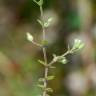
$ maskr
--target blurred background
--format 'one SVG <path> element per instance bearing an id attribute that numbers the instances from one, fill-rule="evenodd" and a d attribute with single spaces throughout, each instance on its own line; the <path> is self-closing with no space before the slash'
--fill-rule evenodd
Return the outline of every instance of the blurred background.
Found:
<path id="1" fill-rule="evenodd" d="M 83 50 L 72 55 L 67 55 L 68 63 L 65 65 L 58 63 L 53 64 L 58 68 L 50 70 L 49 74 L 53 74 L 57 77 L 53 80 L 49 82 L 49 87 L 53 87 L 54 92 L 49 94 L 52 96 L 96 96 L 96 0 L 44 0 L 44 18 L 45 20 L 50 17 L 54 17 L 50 27 L 46 29 L 46 39 L 48 40 L 47 53 L 49 62 L 52 58 L 52 54 L 56 54 L 59 55 L 65 52 L 66 52 L 68 43 L 71 47 L 75 38 L 81 39 L 85 44 L 85 46 Z M 42 38 L 42 33 L 41 26 L 38 24 L 37 19 L 41 17 L 40 16 L 39 7 L 31 0 L 0 0 L 0 96 L 37 96 L 41 94 L 42 90 L 36 86 L 38 81 L 38 78 L 43 77 L 44 73 L 44 68 L 43 66 L 39 64 L 37 60 L 39 59 L 43 60 L 43 57 L 42 50 L 36 46 L 27 41 L 26 36 L 26 32 L 30 32 L 34 37 L 35 41 L 40 43 Z"/>

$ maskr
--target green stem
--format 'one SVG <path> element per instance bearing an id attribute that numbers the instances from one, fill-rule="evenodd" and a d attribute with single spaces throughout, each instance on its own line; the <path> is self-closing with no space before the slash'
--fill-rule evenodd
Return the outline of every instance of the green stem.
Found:
<path id="1" fill-rule="evenodd" d="M 44 60 L 46 65 L 48 64 L 47 61 L 47 55 L 46 48 L 45 47 L 41 48 L 43 49 Z M 44 81 L 44 88 L 45 88 L 43 92 L 43 96 L 46 96 L 47 94 L 46 87 L 47 89 L 47 80 L 45 79 Z M 48 74 L 48 72 L 49 68 L 45 66 L 44 76 L 45 77 L 43 78 L 47 78 Z M 42 26 L 43 36 L 43 41 L 47 40 L 46 39 L 45 34 L 45 28 L 46 27 Z M 40 11 L 43 24 L 44 24 L 43 13 L 43 9 L 41 5 L 40 7 Z"/>

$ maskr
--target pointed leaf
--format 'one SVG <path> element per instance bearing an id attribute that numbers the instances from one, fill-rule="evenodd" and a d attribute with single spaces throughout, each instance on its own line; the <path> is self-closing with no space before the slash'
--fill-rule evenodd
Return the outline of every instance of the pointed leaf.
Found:
<path id="1" fill-rule="evenodd" d="M 35 3 L 39 5 L 37 1 L 35 0 L 33 0 Z"/>
<path id="2" fill-rule="evenodd" d="M 51 88 L 46 88 L 46 91 L 51 92 L 53 92 L 53 89 Z"/>
<path id="3" fill-rule="evenodd" d="M 68 62 L 66 61 L 68 60 L 65 59 L 61 60 L 62 65 L 63 64 L 66 64 Z"/>
<path id="4" fill-rule="evenodd" d="M 45 79 L 50 80 L 52 80 L 56 77 L 54 76 L 49 76 Z"/>
<path id="5" fill-rule="evenodd" d="M 44 85 L 38 84 L 37 86 L 43 89 L 44 87 Z"/>
<path id="6" fill-rule="evenodd" d="M 37 22 L 42 26 L 43 26 L 43 22 L 41 20 L 37 19 Z"/>
<path id="7" fill-rule="evenodd" d="M 49 27 L 52 21 L 52 18 L 50 18 L 44 23 L 44 27 L 47 27 L 45 28 Z"/>
<path id="8" fill-rule="evenodd" d="M 48 20 L 48 22 L 52 22 L 53 18 L 51 16 Z"/>
<path id="9" fill-rule="evenodd" d="M 39 78 L 38 82 L 39 81 L 40 82 L 44 82 L 45 80 L 45 78 Z"/>
<path id="10" fill-rule="evenodd" d="M 44 5 L 43 4 L 43 0 L 38 0 L 40 1 L 34 0 L 33 1 L 40 6 Z"/>
<path id="11" fill-rule="evenodd" d="M 44 61 L 40 60 L 38 60 L 39 63 L 45 66 L 46 65 Z"/>

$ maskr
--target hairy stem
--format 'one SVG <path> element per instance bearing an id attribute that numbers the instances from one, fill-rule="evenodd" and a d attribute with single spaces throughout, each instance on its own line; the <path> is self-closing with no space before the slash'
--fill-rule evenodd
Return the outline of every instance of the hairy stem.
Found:
<path id="1" fill-rule="evenodd" d="M 45 88 L 43 92 L 43 96 L 46 96 L 47 92 L 46 90 L 47 86 L 47 80 L 46 79 L 48 75 L 48 72 L 49 68 L 45 66 L 44 77 L 45 78 L 44 83 L 44 88 Z M 44 60 L 46 65 L 48 64 L 47 61 L 47 57 L 46 48 L 43 46 L 42 50 L 43 49 Z M 42 26 L 43 36 L 43 41 L 47 40 L 46 39 L 45 34 L 45 28 L 46 27 Z M 43 24 L 44 23 L 43 14 L 43 9 L 41 5 L 40 7 L 40 11 Z"/>

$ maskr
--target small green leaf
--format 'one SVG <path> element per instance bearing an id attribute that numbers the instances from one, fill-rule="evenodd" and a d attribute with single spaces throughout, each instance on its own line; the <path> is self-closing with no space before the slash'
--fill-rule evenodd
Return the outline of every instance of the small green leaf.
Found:
<path id="1" fill-rule="evenodd" d="M 44 85 L 38 84 L 37 86 L 43 89 L 44 89 Z"/>
<path id="2" fill-rule="evenodd" d="M 39 78 L 38 82 L 39 81 L 40 82 L 44 82 L 45 80 L 45 78 Z"/>
<path id="3" fill-rule="evenodd" d="M 52 22 L 53 18 L 51 16 L 48 20 L 48 22 Z"/>
<path id="4" fill-rule="evenodd" d="M 61 64 L 66 64 L 67 63 L 67 59 L 64 57 L 59 57 L 58 62 L 63 63 Z"/>
<path id="5" fill-rule="evenodd" d="M 49 27 L 52 21 L 52 18 L 50 18 L 44 23 L 44 27 L 47 27 L 45 28 Z"/>
<path id="6" fill-rule="evenodd" d="M 51 92 L 53 92 L 53 89 L 51 88 L 46 88 L 46 91 Z"/>
<path id="7" fill-rule="evenodd" d="M 32 0 L 37 4 L 39 3 L 35 0 Z"/>
<path id="8" fill-rule="evenodd" d="M 44 61 L 40 60 L 38 60 L 39 63 L 45 66 L 46 65 Z"/>
<path id="9" fill-rule="evenodd" d="M 40 1 L 34 0 L 33 0 L 37 5 L 42 6 L 43 4 L 43 0 L 38 0 Z"/>
<path id="10" fill-rule="evenodd" d="M 65 59 L 61 60 L 62 65 L 63 64 L 66 64 L 68 62 L 66 61 L 68 60 Z"/>
<path id="11" fill-rule="evenodd" d="M 33 36 L 28 32 L 26 33 L 27 37 L 27 40 L 31 42 L 33 41 Z"/>
<path id="12" fill-rule="evenodd" d="M 37 22 L 42 26 L 43 26 L 43 22 L 41 20 L 37 19 Z"/>
<path id="13" fill-rule="evenodd" d="M 52 80 L 56 77 L 54 76 L 47 76 L 46 80 L 47 79 L 48 80 Z"/>

